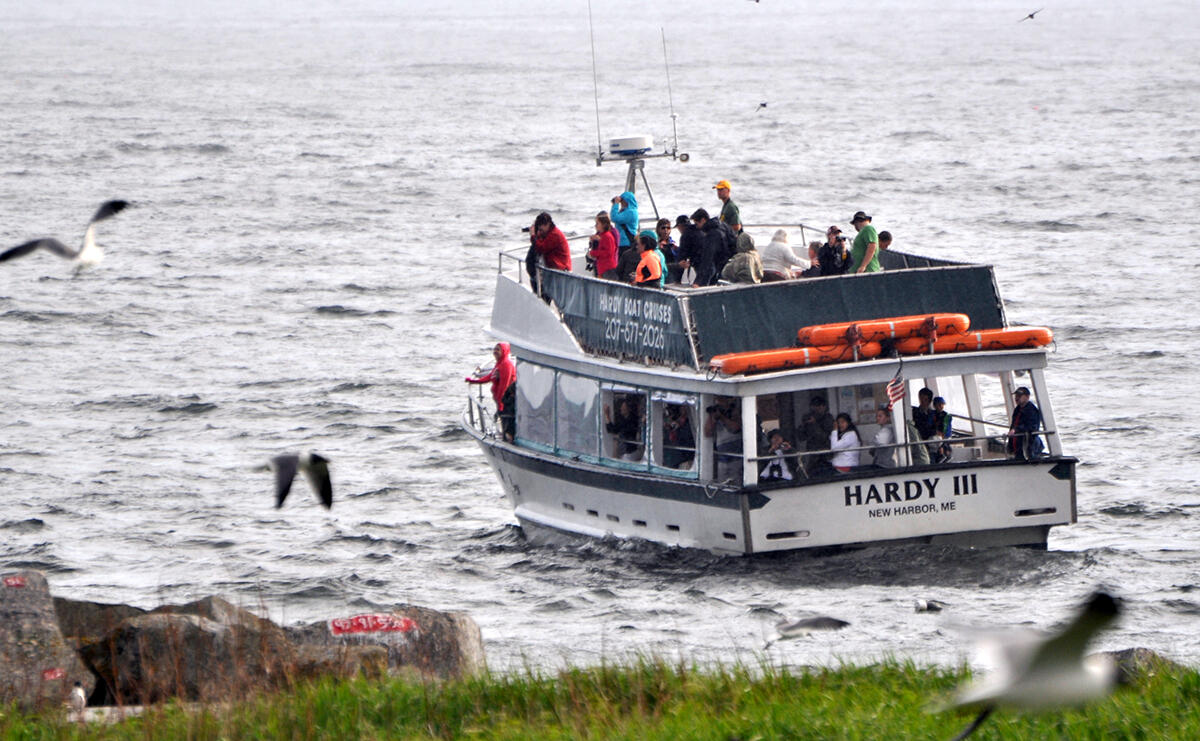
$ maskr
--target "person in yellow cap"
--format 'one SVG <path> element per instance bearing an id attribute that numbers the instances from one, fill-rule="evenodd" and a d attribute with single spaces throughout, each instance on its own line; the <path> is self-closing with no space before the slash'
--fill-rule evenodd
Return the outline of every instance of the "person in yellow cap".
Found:
<path id="1" fill-rule="evenodd" d="M 722 201 L 723 205 L 720 215 L 720 221 L 724 222 L 736 233 L 740 233 L 742 229 L 742 223 L 740 217 L 740 209 L 731 199 L 730 195 L 731 185 L 728 180 L 721 180 L 713 187 L 717 192 L 718 198 Z"/>

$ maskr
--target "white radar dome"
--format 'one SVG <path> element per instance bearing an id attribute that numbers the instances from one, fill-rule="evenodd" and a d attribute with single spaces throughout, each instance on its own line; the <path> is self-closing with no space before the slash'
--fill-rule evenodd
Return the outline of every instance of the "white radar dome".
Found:
<path id="1" fill-rule="evenodd" d="M 613 138 L 609 140 L 609 153 L 614 155 L 623 156 L 630 156 L 644 154 L 650 151 L 653 147 L 653 137 L 648 135 L 639 135 Z"/>

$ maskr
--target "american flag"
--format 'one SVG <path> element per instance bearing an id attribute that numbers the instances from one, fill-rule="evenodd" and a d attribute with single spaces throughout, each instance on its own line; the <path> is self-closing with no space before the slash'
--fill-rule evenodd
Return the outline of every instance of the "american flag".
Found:
<path id="1" fill-rule="evenodd" d="M 902 377 L 900 369 L 898 369 L 896 374 L 888 383 L 886 388 L 888 399 L 887 409 L 890 410 L 894 407 L 895 403 L 903 399 L 906 392 L 904 379 Z"/>

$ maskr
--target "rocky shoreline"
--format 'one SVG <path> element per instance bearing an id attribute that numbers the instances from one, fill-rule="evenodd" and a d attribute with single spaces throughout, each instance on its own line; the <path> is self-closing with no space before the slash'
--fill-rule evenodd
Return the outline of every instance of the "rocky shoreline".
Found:
<path id="1" fill-rule="evenodd" d="M 301 625 L 281 626 L 214 595 L 182 605 L 165 605 L 149 610 L 126 605 L 82 601 L 52 596 L 46 576 L 37 570 L 0 573 L 0 705 L 15 701 L 21 708 L 34 709 L 66 703 L 74 687 L 81 686 L 89 707 L 143 705 L 173 699 L 202 702 L 223 702 L 242 698 L 253 692 L 282 689 L 297 681 L 323 676 L 347 677 L 408 675 L 416 678 L 447 679 L 479 674 L 487 669 L 479 626 L 468 615 L 399 603 L 385 612 L 343 616 Z"/>

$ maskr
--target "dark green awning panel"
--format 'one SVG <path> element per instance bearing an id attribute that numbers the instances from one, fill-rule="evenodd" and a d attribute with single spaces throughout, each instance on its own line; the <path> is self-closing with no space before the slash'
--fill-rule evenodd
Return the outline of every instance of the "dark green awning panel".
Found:
<path id="1" fill-rule="evenodd" d="M 824 278 L 763 284 L 751 287 L 729 287 L 719 291 L 693 294 L 689 298 L 699 356 L 705 360 L 719 354 L 795 346 L 798 328 L 810 325 L 932 313 L 962 313 L 969 316 L 972 330 L 1004 327 L 1003 309 L 990 266 L 956 266 L 903 270 L 892 270 L 850 277 Z"/>
<path id="2" fill-rule="evenodd" d="M 691 291 L 659 291 L 550 270 L 542 270 L 544 291 L 559 308 L 566 324 L 585 349 L 602 354 L 637 358 L 668 365 L 696 366 L 719 354 L 795 346 L 799 328 L 809 325 L 935 313 L 963 313 L 970 317 L 972 330 L 1005 327 L 1004 311 L 991 266 L 959 264 L 888 251 L 883 255 L 884 271 L 871 274 L 808 279 L 754 285 L 734 285 Z"/>

